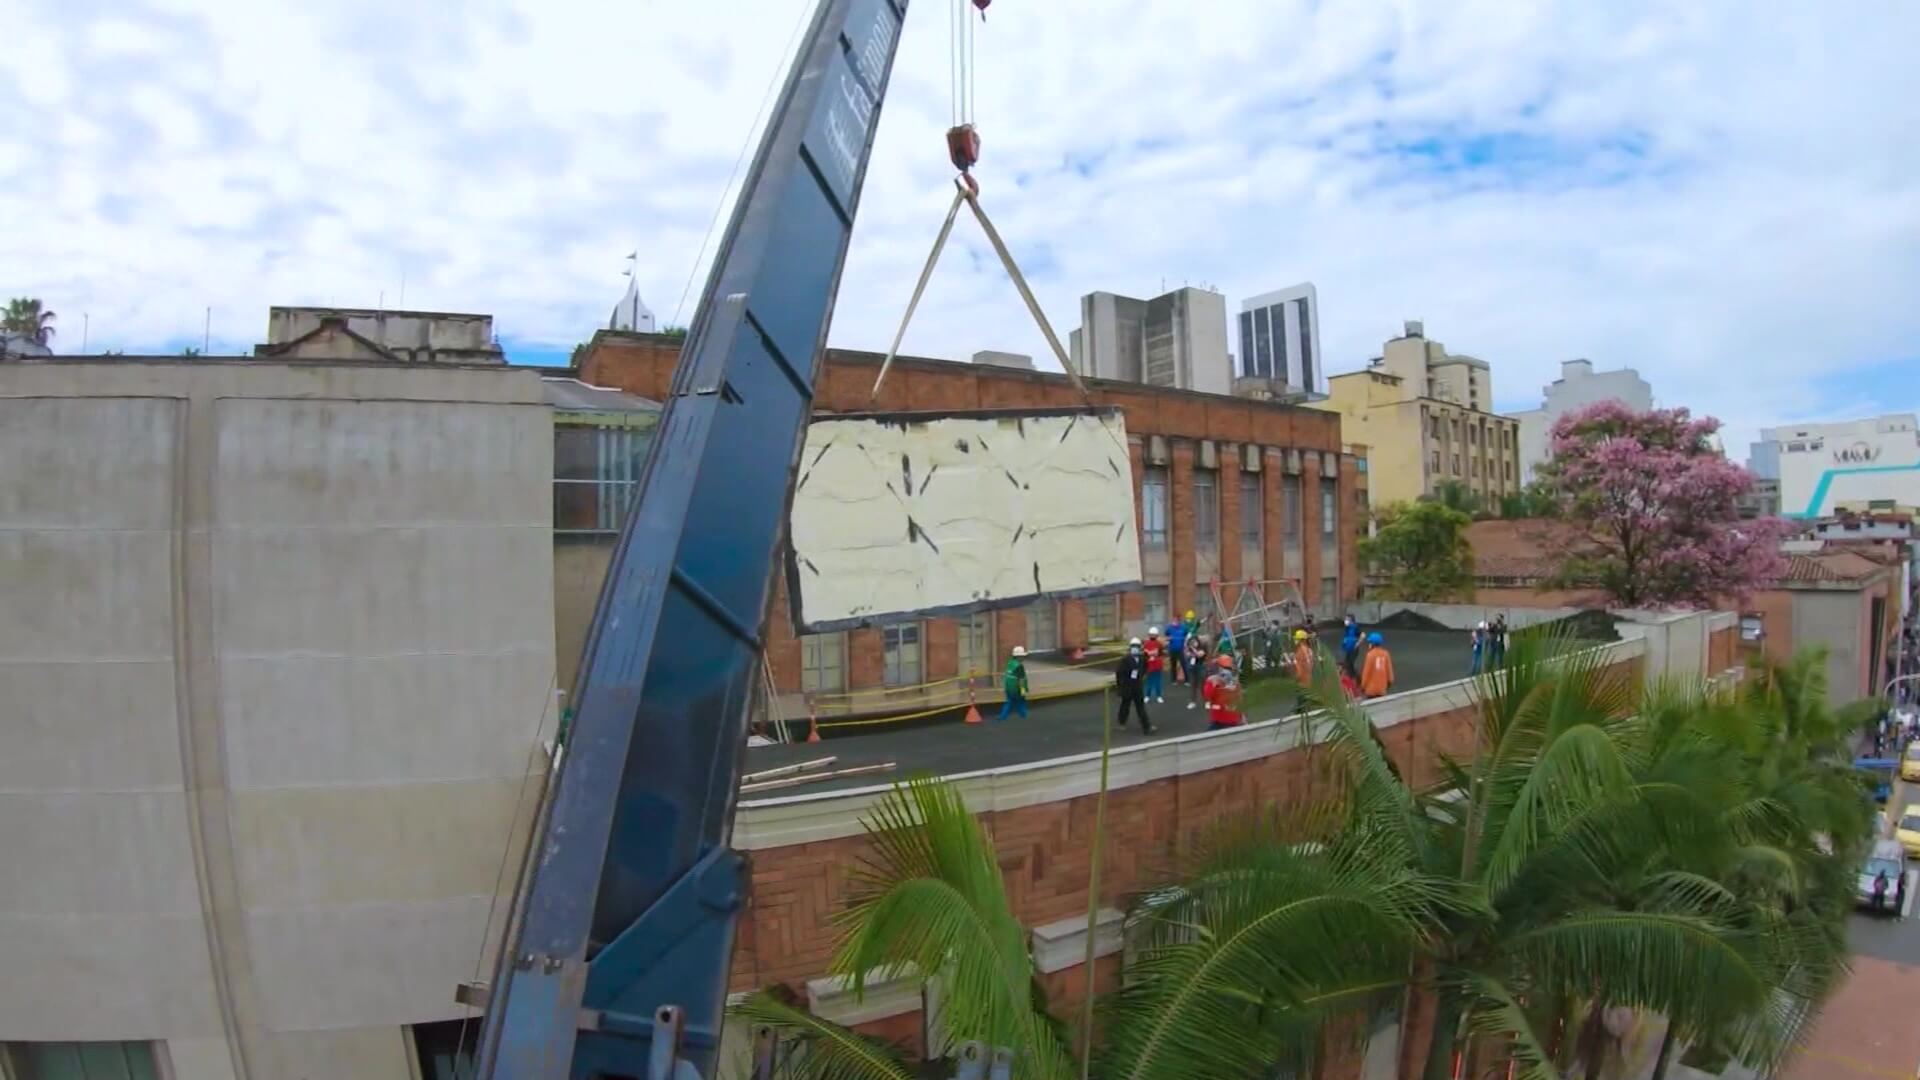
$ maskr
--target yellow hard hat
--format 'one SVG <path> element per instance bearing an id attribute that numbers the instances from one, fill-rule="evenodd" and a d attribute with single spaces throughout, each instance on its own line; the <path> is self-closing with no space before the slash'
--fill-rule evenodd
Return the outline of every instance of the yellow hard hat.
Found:
<path id="1" fill-rule="evenodd" d="M 1309 639 L 1309 634 L 1303 629 L 1295 630 L 1295 639 L 1299 641 L 1305 641 Z"/>
<path id="2" fill-rule="evenodd" d="M 1185 612 L 1185 618 L 1192 619 L 1196 617 L 1195 611 L 1190 609 Z"/>

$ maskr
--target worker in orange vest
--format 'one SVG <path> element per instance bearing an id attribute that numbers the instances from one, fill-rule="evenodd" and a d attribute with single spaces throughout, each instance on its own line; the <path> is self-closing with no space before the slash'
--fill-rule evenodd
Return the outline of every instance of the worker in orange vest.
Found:
<path id="1" fill-rule="evenodd" d="M 1220 655 L 1214 660 L 1215 672 L 1207 678 L 1203 690 L 1210 730 L 1240 726 L 1245 723 L 1243 714 L 1239 710 L 1241 691 L 1232 655 Z"/>
<path id="2" fill-rule="evenodd" d="M 1297 629 L 1294 634 L 1295 643 L 1293 653 L 1293 661 L 1296 677 L 1303 686 L 1311 685 L 1314 671 L 1314 650 L 1310 634 L 1305 629 Z"/>
<path id="3" fill-rule="evenodd" d="M 1364 697 L 1369 699 L 1383 697 L 1391 691 L 1394 681 L 1394 674 L 1391 656 L 1385 646 L 1382 634 L 1375 630 L 1367 635 L 1368 648 L 1361 666 L 1360 688 Z"/>

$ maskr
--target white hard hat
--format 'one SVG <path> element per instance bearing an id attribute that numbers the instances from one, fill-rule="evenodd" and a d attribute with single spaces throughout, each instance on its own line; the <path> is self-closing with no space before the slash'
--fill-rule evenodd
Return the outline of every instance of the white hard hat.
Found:
<path id="1" fill-rule="evenodd" d="M 1141 638 L 1135 637 L 1130 640 L 1130 646 L 1140 646 L 1142 643 Z"/>
<path id="2" fill-rule="evenodd" d="M 1485 630 L 1489 628 L 1488 622 L 1482 619 L 1478 624 L 1478 629 Z"/>
<path id="3" fill-rule="evenodd" d="M 1147 632 L 1149 636 L 1158 636 L 1160 632 L 1159 626 L 1150 626 Z"/>
<path id="4" fill-rule="evenodd" d="M 1012 655 L 1015 657 L 1025 657 L 1027 654 L 1025 647 L 1020 645 L 1015 645 L 1012 650 Z"/>

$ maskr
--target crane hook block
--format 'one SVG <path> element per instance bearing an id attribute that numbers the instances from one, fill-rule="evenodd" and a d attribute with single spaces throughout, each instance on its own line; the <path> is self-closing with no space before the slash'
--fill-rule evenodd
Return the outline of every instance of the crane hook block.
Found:
<path id="1" fill-rule="evenodd" d="M 973 4 L 980 13 L 983 22 L 986 16 L 986 11 L 992 0 L 972 0 Z"/>
<path id="2" fill-rule="evenodd" d="M 971 124 L 964 124 L 949 129 L 946 136 L 950 159 L 955 168 L 965 174 L 978 161 L 980 152 L 980 141 L 976 128 Z"/>

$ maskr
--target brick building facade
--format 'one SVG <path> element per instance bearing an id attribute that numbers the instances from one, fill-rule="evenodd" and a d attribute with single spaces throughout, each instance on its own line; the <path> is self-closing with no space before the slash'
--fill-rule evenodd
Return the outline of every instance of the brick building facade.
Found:
<path id="1" fill-rule="evenodd" d="M 1295 579 L 1306 604 L 1329 617 L 1357 595 L 1360 583 L 1355 546 L 1367 504 L 1364 449 L 1343 447 L 1338 415 L 1289 405 L 1119 382 L 1088 380 L 1093 404 L 1121 408 L 1128 430 L 1142 546 L 1143 588 L 1111 597 L 1058 599 L 955 618 L 925 618 L 831 634 L 795 636 L 782 582 L 777 583 L 767 653 L 777 689 L 827 695 L 890 686 L 908 686 L 997 670 L 1007 650 L 1020 643 L 1038 652 L 1118 638 L 1187 610 L 1208 611 L 1211 581 Z M 897 357 L 877 401 L 870 396 L 881 355 L 833 348 L 818 383 L 815 413 L 1076 407 L 1085 404 L 1064 375 L 988 365 Z M 668 397 L 680 341 L 660 335 L 598 332 L 576 371 L 583 381 L 661 401 Z"/>

